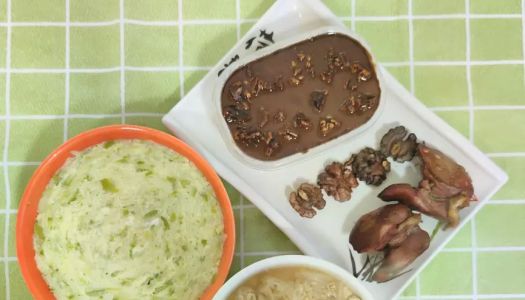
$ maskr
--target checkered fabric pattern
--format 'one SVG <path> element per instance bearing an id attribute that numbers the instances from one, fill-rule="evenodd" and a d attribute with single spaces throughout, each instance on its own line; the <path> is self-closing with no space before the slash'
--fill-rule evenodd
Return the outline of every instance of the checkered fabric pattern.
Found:
<path id="1" fill-rule="evenodd" d="M 15 225 L 19 200 L 29 177 L 47 154 L 70 137 L 93 127 L 117 123 L 139 124 L 165 130 L 159 119 L 189 91 L 256 21 L 273 2 L 268 0 L 0 0 L 0 146 L 3 151 L 0 176 L 0 299 L 31 299 L 20 274 L 15 251 Z M 365 38 L 380 62 L 404 85 L 429 107 L 484 151 L 509 174 L 509 182 L 424 270 L 404 293 L 403 299 L 525 299 L 525 124 L 525 0 L 325 0 L 326 4 L 350 27 Z M 256 208 L 233 188 L 226 184 L 235 210 L 238 239 L 232 274 L 257 260 L 273 255 L 299 253 L 298 249 Z"/>

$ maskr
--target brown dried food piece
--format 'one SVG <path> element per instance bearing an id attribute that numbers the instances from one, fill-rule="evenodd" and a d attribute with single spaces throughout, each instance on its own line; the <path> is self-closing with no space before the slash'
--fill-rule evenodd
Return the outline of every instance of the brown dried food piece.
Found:
<path id="1" fill-rule="evenodd" d="M 388 247 L 385 251 L 384 260 L 372 277 L 372 280 L 379 282 L 386 282 L 397 277 L 401 272 L 427 249 L 428 249 L 431 239 L 428 233 L 417 226 L 414 229 L 400 245 L 396 247 Z"/>
<path id="2" fill-rule="evenodd" d="M 326 99 L 328 94 L 328 90 L 316 90 L 312 92 L 311 91 L 310 98 L 311 102 L 315 109 L 320 113 L 326 103 Z"/>
<path id="3" fill-rule="evenodd" d="M 329 115 L 323 118 L 320 118 L 319 123 L 319 127 L 320 133 L 322 136 L 326 136 L 335 129 L 337 129 L 340 125 L 340 124 L 336 119 Z"/>
<path id="4" fill-rule="evenodd" d="M 421 220 L 421 215 L 413 213 L 410 208 L 403 204 L 391 204 L 379 208 L 362 216 L 354 227 L 349 238 L 350 244 L 358 253 L 384 251 L 384 259 L 378 270 L 373 274 L 372 279 L 379 282 L 384 282 L 395 278 L 403 269 L 428 248 L 430 241 L 429 235 L 419 227 Z"/>
<path id="5" fill-rule="evenodd" d="M 306 183 L 302 183 L 296 191 L 292 192 L 289 196 L 289 201 L 293 209 L 297 211 L 302 217 L 311 218 L 315 216 L 317 212 L 314 208 L 320 210 L 324 208 L 327 202 L 323 198 L 322 193 L 320 188 L 314 185 Z"/>
<path id="6" fill-rule="evenodd" d="M 297 113 L 294 117 L 293 122 L 293 126 L 296 128 L 298 128 L 305 131 L 309 131 L 310 130 L 312 126 L 312 122 L 308 119 L 304 113 Z"/>
<path id="7" fill-rule="evenodd" d="M 380 144 L 380 149 L 382 153 L 386 156 L 392 157 L 395 161 L 402 162 L 412 160 L 416 153 L 418 144 L 417 143 L 417 137 L 412 133 L 409 134 L 408 130 L 403 126 L 398 126 L 391 129 L 382 137 Z"/>
<path id="8" fill-rule="evenodd" d="M 415 188 L 408 184 L 393 184 L 384 189 L 378 196 L 378 197 L 387 202 L 397 201 L 406 205 L 415 210 L 444 222 L 451 227 L 455 227 L 459 222 L 459 210 L 469 205 L 469 199 L 463 193 L 446 199 L 438 198 L 432 196 L 430 184 L 426 180 L 422 180 L 419 188 Z"/>
<path id="9" fill-rule="evenodd" d="M 353 173 L 350 165 L 344 165 L 338 162 L 331 162 L 325 169 L 318 177 L 317 183 L 329 196 L 333 196 L 336 201 L 342 202 L 350 200 L 351 198 L 352 189 L 358 186 L 358 182 Z"/>
<path id="10" fill-rule="evenodd" d="M 409 207 L 403 204 L 392 204 L 390 205 L 386 205 L 370 212 L 360 217 L 353 229 L 350 235 L 349 241 L 353 248 L 359 253 L 380 251 L 383 250 L 394 237 L 399 234 L 398 226 L 413 215 Z"/>
<path id="11" fill-rule="evenodd" d="M 470 202 L 476 199 L 470 177 L 464 168 L 449 157 L 441 152 L 422 144 L 418 146 L 418 153 L 423 163 L 421 168 L 423 177 L 416 189 L 408 184 L 395 184 L 388 187 L 381 192 L 378 196 L 384 201 L 398 201 L 412 208 L 446 223 L 450 227 L 456 227 L 460 220 L 459 211 L 463 208 L 469 206 Z"/>
<path id="12" fill-rule="evenodd" d="M 449 157 L 440 151 L 427 146 L 421 143 L 418 147 L 418 154 L 423 163 L 421 168 L 424 179 L 428 180 L 431 184 L 432 196 L 439 198 L 449 198 L 463 193 L 471 200 L 476 200 L 471 178 L 464 168 Z"/>
<path id="13" fill-rule="evenodd" d="M 229 105 L 224 108 L 223 114 L 225 121 L 229 124 L 239 124 L 243 123 L 248 122 L 252 119 L 249 113 L 245 110 L 240 109 L 235 105 Z"/>
<path id="14" fill-rule="evenodd" d="M 382 153 L 369 147 L 366 147 L 357 154 L 353 154 L 349 160 L 346 164 L 351 164 L 355 174 L 360 180 L 364 181 L 368 184 L 375 185 L 379 185 L 386 179 L 386 175 L 390 170 L 390 164 Z"/>

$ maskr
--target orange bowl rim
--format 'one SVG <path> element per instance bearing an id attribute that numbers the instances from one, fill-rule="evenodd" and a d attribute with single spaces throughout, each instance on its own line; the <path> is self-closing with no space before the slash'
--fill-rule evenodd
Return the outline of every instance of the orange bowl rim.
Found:
<path id="1" fill-rule="evenodd" d="M 42 194 L 53 175 L 61 168 L 67 159 L 72 157 L 74 151 L 81 151 L 97 144 L 111 140 L 126 139 L 136 139 L 149 140 L 165 146 L 186 157 L 199 169 L 213 188 L 223 216 L 225 238 L 222 254 L 217 273 L 213 281 L 204 292 L 200 299 L 205 300 L 211 299 L 225 281 L 232 263 L 235 245 L 235 223 L 231 203 L 223 183 L 211 165 L 199 154 L 189 146 L 174 136 L 155 129 L 140 126 L 123 124 L 100 127 L 82 133 L 70 139 L 57 148 L 47 156 L 33 174 L 27 185 L 19 205 L 16 226 L 16 250 L 22 276 L 32 295 L 38 300 L 51 300 L 55 298 L 41 274 L 36 264 L 33 242 L 34 225 L 36 220 L 38 205 Z"/>

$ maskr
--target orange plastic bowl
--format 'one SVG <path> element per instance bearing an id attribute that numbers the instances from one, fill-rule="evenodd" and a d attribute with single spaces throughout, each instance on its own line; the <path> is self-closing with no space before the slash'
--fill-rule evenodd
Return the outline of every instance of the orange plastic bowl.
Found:
<path id="1" fill-rule="evenodd" d="M 217 274 L 213 282 L 204 292 L 200 299 L 211 299 L 224 282 L 229 271 L 234 253 L 235 237 L 235 226 L 232 208 L 227 194 L 222 182 L 209 163 L 190 147 L 175 137 L 157 130 L 143 127 L 127 125 L 116 125 L 94 129 L 81 134 L 71 139 L 52 152 L 42 163 L 33 175 L 27 186 L 20 203 L 16 227 L 16 241 L 17 253 L 22 275 L 32 295 L 38 300 L 50 300 L 55 298 L 36 265 L 33 243 L 34 226 L 36 219 L 38 206 L 42 193 L 53 176 L 72 155 L 73 151 L 81 151 L 89 147 L 106 141 L 120 139 L 139 139 L 152 141 L 172 149 L 192 161 L 208 180 L 214 190 L 222 211 L 224 222 L 225 243 Z"/>

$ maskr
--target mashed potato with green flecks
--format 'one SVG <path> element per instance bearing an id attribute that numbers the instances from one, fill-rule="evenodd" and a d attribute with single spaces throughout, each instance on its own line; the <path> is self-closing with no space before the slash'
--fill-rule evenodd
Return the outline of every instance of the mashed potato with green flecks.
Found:
<path id="1" fill-rule="evenodd" d="M 152 142 L 137 140 L 117 140 L 94 146 L 71 157 L 49 183 L 40 201 L 34 237 L 37 265 L 57 299 L 197 299 L 212 281 L 217 271 L 222 252 L 224 237 L 222 213 L 212 188 L 198 169 L 189 160 L 170 149 Z"/>

